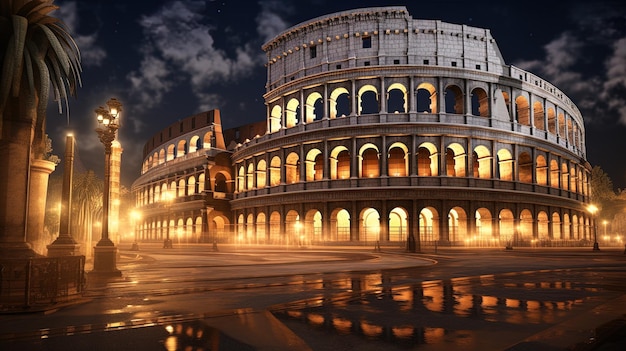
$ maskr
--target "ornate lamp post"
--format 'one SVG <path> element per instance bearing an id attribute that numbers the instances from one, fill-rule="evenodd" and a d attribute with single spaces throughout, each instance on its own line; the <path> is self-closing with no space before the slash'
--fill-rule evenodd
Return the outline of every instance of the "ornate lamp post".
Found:
<path id="1" fill-rule="evenodd" d="M 117 249 L 109 237 L 109 210 L 111 171 L 111 155 L 112 143 L 116 137 L 116 133 L 119 127 L 119 119 L 122 109 L 122 105 L 115 97 L 106 102 L 108 109 L 100 107 L 95 110 L 98 124 L 96 131 L 100 140 L 104 146 L 105 152 L 104 183 L 103 192 L 103 208 L 102 231 L 101 238 L 94 248 L 94 261 L 92 273 L 114 276 L 120 276 L 121 272 L 116 267 L 116 263 Z"/>
<path id="2" fill-rule="evenodd" d="M 597 206 L 590 204 L 587 209 L 591 214 L 592 215 L 593 225 L 594 239 L 593 250 L 595 251 L 599 250 L 599 245 L 597 239 L 597 227 L 595 215 L 596 214 L 598 210 Z"/>

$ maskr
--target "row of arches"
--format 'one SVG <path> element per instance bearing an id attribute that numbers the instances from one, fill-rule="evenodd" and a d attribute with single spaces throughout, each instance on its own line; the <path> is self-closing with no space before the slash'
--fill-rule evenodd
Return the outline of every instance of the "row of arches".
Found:
<path id="1" fill-rule="evenodd" d="M 553 187 L 588 195 L 588 172 L 581 166 L 557 155 L 538 151 L 531 149 L 521 151 L 516 156 L 507 145 L 497 150 L 490 144 L 481 144 L 468 151 L 460 142 L 450 142 L 443 151 L 438 148 L 439 142 L 424 141 L 418 145 L 414 154 L 409 144 L 398 141 L 390 143 L 386 149 L 373 142 L 365 142 L 357 149 L 344 145 L 337 145 L 328 149 L 313 147 L 299 151 L 285 152 L 282 159 L 279 152 L 273 155 L 267 154 L 256 159 L 245 160 L 237 164 L 236 192 L 241 192 L 261 188 L 301 182 L 311 182 L 326 179 L 334 180 L 354 178 L 425 176 L 471 177 L 482 179 L 497 179 L 507 181 L 515 181 Z"/>
<path id="2" fill-rule="evenodd" d="M 203 194 L 205 190 L 206 178 L 204 171 L 193 173 L 179 178 L 170 180 L 166 179 L 143 185 L 135 190 L 136 200 L 135 202 L 137 206 L 142 206 L 155 203 L 173 201 L 177 198 L 181 198 L 198 194 Z M 222 174 L 223 183 L 225 186 L 225 178 Z"/>
<path id="3" fill-rule="evenodd" d="M 404 82 L 393 82 L 385 88 L 385 78 L 381 78 L 377 85 L 368 80 L 335 83 L 299 91 L 271 102 L 268 107 L 268 129 L 270 133 L 327 118 L 331 119 L 345 116 L 384 113 L 409 113 L 407 112 L 466 114 L 488 118 L 495 118 L 513 122 L 556 135 L 581 149 L 583 141 L 582 135 L 583 129 L 565 110 L 546 98 L 522 90 L 505 87 L 494 88 L 483 82 L 464 82 L 452 79 L 438 82 L 409 82 L 417 86 L 413 89 Z"/>
<path id="4" fill-rule="evenodd" d="M 579 213 L 540 210 L 535 214 L 526 207 L 516 214 L 512 209 L 504 208 L 496 211 L 483 207 L 470 211 L 463 207 L 454 207 L 443 213 L 435 207 L 427 206 L 419 210 L 416 231 L 408 209 L 396 206 L 386 213 L 372 207 L 364 207 L 355 213 L 347 208 L 335 208 L 329 211 L 327 218 L 322 215 L 322 211 L 314 208 L 306 211 L 286 210 L 283 214 L 279 211 L 252 211 L 246 214 L 242 212 L 236 216 L 236 235 L 239 240 L 258 243 L 318 243 L 326 241 L 397 242 L 405 242 L 410 233 L 418 234 L 421 241 L 435 241 L 448 242 L 454 245 L 470 245 L 481 241 L 499 243 L 512 241 L 529 243 L 538 240 L 584 240 L 591 237 L 590 219 Z"/>
<path id="5" fill-rule="evenodd" d="M 142 165 L 142 175 L 151 168 L 165 163 L 165 162 L 173 160 L 198 151 L 202 149 L 210 149 L 212 146 L 213 131 L 205 128 L 206 129 L 200 129 L 191 134 L 187 135 L 162 146 L 146 159 L 144 161 Z"/>

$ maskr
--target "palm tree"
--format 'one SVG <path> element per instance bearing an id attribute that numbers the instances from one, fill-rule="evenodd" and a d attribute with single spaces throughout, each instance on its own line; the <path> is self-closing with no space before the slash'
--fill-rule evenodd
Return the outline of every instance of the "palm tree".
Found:
<path id="1" fill-rule="evenodd" d="M 94 219 L 102 212 L 103 181 L 97 177 L 93 171 L 89 170 L 88 172 L 75 174 L 73 182 L 73 201 L 74 211 L 77 215 L 73 217 L 72 232 L 76 241 L 84 245 L 85 253 L 89 253 L 93 237 L 92 230 L 94 223 Z"/>
<path id="2" fill-rule="evenodd" d="M 29 184 L 33 160 L 42 159 L 45 153 L 45 127 L 46 107 L 52 89 L 61 109 L 61 100 L 67 101 L 68 95 L 75 95 L 76 88 L 80 83 L 80 57 L 78 48 L 63 23 L 58 19 L 48 14 L 57 9 L 52 0 L 1 0 L 0 5 L 0 92 L 0 257 L 14 256 L 21 257 L 35 255 L 26 242 L 26 227 L 29 204 L 29 199 L 45 198 L 45 193 L 29 194 Z"/>

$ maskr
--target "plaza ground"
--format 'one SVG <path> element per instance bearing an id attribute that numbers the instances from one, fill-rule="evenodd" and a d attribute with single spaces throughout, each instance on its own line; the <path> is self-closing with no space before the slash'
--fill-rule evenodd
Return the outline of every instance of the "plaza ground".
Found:
<path id="1" fill-rule="evenodd" d="M 382 247 L 380 251 L 370 247 L 243 247 L 223 245 L 216 252 L 210 245 L 188 244 L 166 249 L 157 244 L 140 244 L 140 251 L 130 251 L 130 244 L 121 244 L 118 266 L 124 275 L 120 279 L 102 280 L 88 275 L 87 288 L 82 303 L 40 311 L 0 315 L 0 349 L 5 350 L 172 350 L 190 348 L 209 350 L 448 350 L 452 349 L 475 350 L 600 350 L 623 349 L 626 338 L 623 334 L 626 309 L 626 258 L 622 250 L 605 248 L 598 252 L 587 248 L 557 249 L 439 249 L 413 254 L 396 247 Z"/>

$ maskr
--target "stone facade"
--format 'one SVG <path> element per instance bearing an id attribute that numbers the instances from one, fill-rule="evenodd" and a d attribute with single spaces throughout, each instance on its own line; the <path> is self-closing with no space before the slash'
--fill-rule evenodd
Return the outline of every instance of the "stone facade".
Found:
<path id="1" fill-rule="evenodd" d="M 266 127 L 256 125 L 234 129 L 221 147 L 196 147 L 197 140 L 206 140 L 210 126 L 198 125 L 182 135 L 163 140 L 163 131 L 145 145 L 143 174 L 135 184 L 138 204 L 162 217 L 165 206 L 157 211 L 160 195 L 169 189 L 187 189 L 186 198 L 169 206 L 167 211 L 189 208 L 190 217 L 176 219 L 173 224 L 195 227 L 194 235 L 246 243 L 297 244 L 332 242 L 390 242 L 500 245 L 504 242 L 529 243 L 544 239 L 579 242 L 590 238 L 591 219 L 588 213 L 590 165 L 585 161 L 584 122 L 579 110 L 563 92 L 542 78 L 505 63 L 490 30 L 432 20 L 413 19 L 404 7 L 381 7 L 342 12 L 320 17 L 285 30 L 262 47 L 267 54 Z M 161 219 L 143 224 L 141 231 L 160 234 L 168 222 Z M 177 149 L 203 158 L 185 156 L 179 159 Z M 194 195 L 201 206 L 192 205 Z"/>

